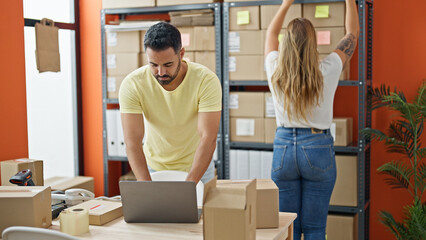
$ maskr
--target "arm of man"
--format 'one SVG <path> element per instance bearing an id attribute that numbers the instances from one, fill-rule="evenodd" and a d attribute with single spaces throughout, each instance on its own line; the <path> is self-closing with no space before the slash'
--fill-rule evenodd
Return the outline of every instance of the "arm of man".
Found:
<path id="1" fill-rule="evenodd" d="M 269 25 L 267 31 L 265 43 L 265 56 L 267 56 L 270 52 L 275 51 L 277 51 L 279 46 L 279 40 L 278 38 L 286 15 L 291 5 L 294 1 L 295 0 L 283 0 L 282 4 Z"/>
<path id="2" fill-rule="evenodd" d="M 145 156 L 143 151 L 142 142 L 144 135 L 144 123 L 142 114 L 137 114 L 121 113 L 122 125 L 128 160 L 133 171 L 138 181 L 151 181 L 151 177 L 148 169 Z"/>
<path id="3" fill-rule="evenodd" d="M 359 36 L 359 29 L 358 14 L 356 5 L 355 0 L 346 0 L 346 17 L 345 21 L 346 29 L 346 34 L 339 42 L 335 51 L 340 57 L 342 62 L 342 66 L 345 66 L 352 56 L 355 50 L 357 44 L 357 40 Z"/>
<path id="4" fill-rule="evenodd" d="M 194 161 L 191 169 L 188 174 L 186 181 L 193 181 L 196 183 L 198 183 L 208 168 L 209 165 L 216 146 L 216 140 L 220 122 L 221 112 L 217 111 L 218 112 L 198 112 L 198 133 L 200 137 L 200 141 L 195 153 Z"/>

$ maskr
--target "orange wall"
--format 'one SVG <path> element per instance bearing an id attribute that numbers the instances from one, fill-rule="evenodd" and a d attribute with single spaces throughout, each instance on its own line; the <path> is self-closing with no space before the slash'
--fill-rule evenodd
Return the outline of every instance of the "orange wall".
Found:
<path id="1" fill-rule="evenodd" d="M 0 80 L 0 137 L 0 161 L 5 160 L 24 157 L 28 157 L 28 143 L 27 130 L 25 72 L 24 41 L 23 1 L 0 1 L 0 71 L 1 75 Z"/>

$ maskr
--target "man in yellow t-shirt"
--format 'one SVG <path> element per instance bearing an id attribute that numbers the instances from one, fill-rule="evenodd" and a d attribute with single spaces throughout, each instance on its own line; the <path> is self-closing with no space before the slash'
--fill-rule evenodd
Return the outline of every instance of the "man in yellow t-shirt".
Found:
<path id="1" fill-rule="evenodd" d="M 145 35 L 144 44 L 149 64 L 134 71 L 125 78 L 121 85 L 119 93 L 119 101 L 127 155 L 130 165 L 138 180 L 151 180 L 150 172 L 165 170 L 177 170 L 189 172 L 186 181 L 193 181 L 197 183 L 201 180 L 205 182 L 214 177 L 214 165 L 211 160 L 215 148 L 221 113 L 222 92 L 220 82 L 216 75 L 207 68 L 199 64 L 187 62 L 182 59 L 185 51 L 182 47 L 180 33 L 177 28 L 170 24 L 161 22 L 149 28 Z M 145 135 L 144 145 L 141 143 Z"/>

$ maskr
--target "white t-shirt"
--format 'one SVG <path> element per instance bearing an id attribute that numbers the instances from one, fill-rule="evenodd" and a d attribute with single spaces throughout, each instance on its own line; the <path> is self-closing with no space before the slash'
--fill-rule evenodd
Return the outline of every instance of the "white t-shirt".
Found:
<path id="1" fill-rule="evenodd" d="M 272 51 L 267 56 L 265 60 L 265 67 L 270 91 L 271 91 L 275 109 L 277 125 L 278 126 L 293 128 L 308 128 L 327 129 L 331 126 L 333 115 L 333 104 L 335 92 L 337 87 L 340 75 L 342 71 L 342 62 L 337 53 L 333 52 L 323 59 L 320 64 L 320 71 L 322 72 L 324 81 L 323 94 L 323 99 L 319 106 L 312 109 L 312 115 L 307 114 L 307 118 L 308 122 L 306 122 L 302 119 L 294 119 L 290 122 L 288 118 L 287 112 L 284 112 L 283 101 L 277 101 L 275 93 L 271 82 L 271 78 L 276 68 L 277 62 L 279 55 L 278 51 Z"/>

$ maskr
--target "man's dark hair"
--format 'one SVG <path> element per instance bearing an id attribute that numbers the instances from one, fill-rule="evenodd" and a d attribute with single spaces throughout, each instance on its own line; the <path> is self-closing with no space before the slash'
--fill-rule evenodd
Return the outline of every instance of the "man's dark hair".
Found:
<path id="1" fill-rule="evenodd" d="M 155 51 L 161 51 L 171 47 L 173 48 L 176 54 L 178 54 L 182 46 L 181 39 L 181 35 L 178 29 L 174 26 L 166 22 L 160 22 L 150 27 L 147 31 L 144 38 L 144 49 L 150 48 Z"/>

